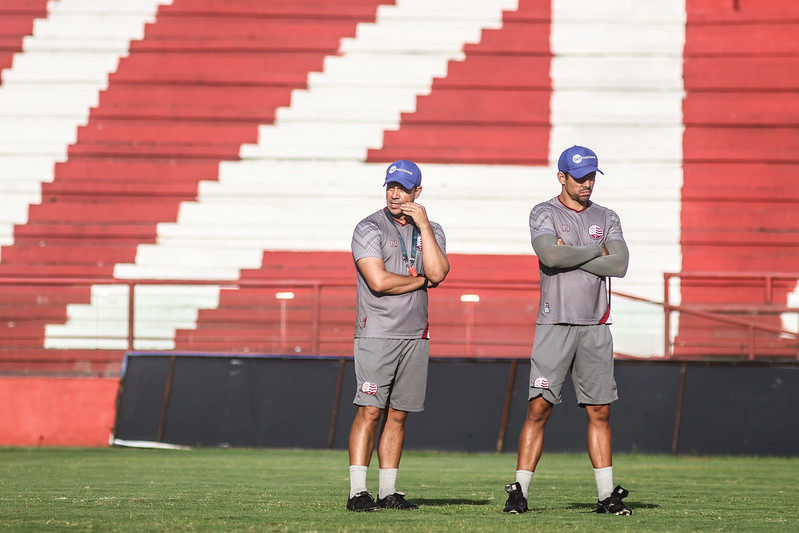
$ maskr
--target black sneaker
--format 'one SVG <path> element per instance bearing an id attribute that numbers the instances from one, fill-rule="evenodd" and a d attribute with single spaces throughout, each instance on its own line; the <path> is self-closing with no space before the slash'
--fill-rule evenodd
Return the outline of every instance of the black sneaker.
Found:
<path id="1" fill-rule="evenodd" d="M 376 503 L 369 492 L 365 491 L 362 491 L 357 493 L 347 501 L 346 508 L 351 511 L 361 512 L 378 511 L 380 510 L 380 506 Z"/>
<path id="2" fill-rule="evenodd" d="M 509 496 L 504 507 L 503 512 L 513 514 L 520 514 L 528 511 L 527 499 L 524 496 L 521 486 L 518 482 L 506 485 L 505 489 Z"/>
<path id="3" fill-rule="evenodd" d="M 605 513 L 617 515 L 632 515 L 632 510 L 627 505 L 622 502 L 622 499 L 627 497 L 629 493 L 628 491 L 620 486 L 616 486 L 616 487 L 608 498 L 598 502 L 596 512 L 599 513 Z"/>
<path id="4" fill-rule="evenodd" d="M 417 510 L 420 508 L 416 504 L 406 501 L 404 497 L 404 493 L 396 492 L 383 498 L 378 500 L 377 504 L 383 509 L 413 510 Z"/>

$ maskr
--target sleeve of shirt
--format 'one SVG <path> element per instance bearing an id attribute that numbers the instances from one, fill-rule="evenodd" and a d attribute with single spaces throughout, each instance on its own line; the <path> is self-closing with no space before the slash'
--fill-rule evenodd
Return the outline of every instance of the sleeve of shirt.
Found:
<path id="1" fill-rule="evenodd" d="M 533 245 L 534 251 L 540 262 L 549 267 L 556 268 L 570 268 L 577 267 L 597 258 L 601 255 L 602 251 L 600 245 L 578 246 L 580 247 L 557 245 L 557 237 L 546 234 L 542 234 L 533 241 Z"/>
<path id="2" fill-rule="evenodd" d="M 382 258 L 382 250 L 380 242 L 380 231 L 377 224 L 368 220 L 362 220 L 356 227 L 353 233 L 351 246 L 354 262 L 366 257 L 373 257 Z"/>
<path id="3" fill-rule="evenodd" d="M 432 223 L 433 230 L 434 232 L 435 238 L 439 247 L 444 254 L 446 254 L 446 238 L 443 229 L 440 225 L 436 223 Z"/>
<path id="4" fill-rule="evenodd" d="M 544 202 L 533 207 L 529 217 L 529 224 L 531 235 L 531 244 L 538 237 L 542 235 L 548 235 L 557 236 L 553 219 L 551 215 L 549 206 Z"/>
<path id="5" fill-rule="evenodd" d="M 625 242 L 622 230 L 622 228 L 619 216 L 613 211 L 609 210 L 610 221 L 610 225 L 606 237 L 606 241 L 620 241 Z"/>

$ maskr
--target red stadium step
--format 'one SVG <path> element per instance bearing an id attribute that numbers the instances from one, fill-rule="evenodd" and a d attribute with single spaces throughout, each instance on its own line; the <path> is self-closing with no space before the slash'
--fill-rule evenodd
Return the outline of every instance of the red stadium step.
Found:
<path id="1" fill-rule="evenodd" d="M 56 278 L 108 278 L 113 276 L 113 265 L 97 265 L 51 264 L 10 264 L 0 263 L 0 274 L 9 277 Z M 31 293 L 38 296 L 43 296 L 41 286 L 31 289 Z M 88 288 L 83 289 L 88 295 Z"/>
<path id="2" fill-rule="evenodd" d="M 684 139 L 685 147 L 684 159 L 687 164 L 696 162 L 701 163 L 717 161 L 732 162 L 761 162 L 767 155 L 770 161 L 783 164 L 796 163 L 799 159 L 797 152 L 799 144 L 795 128 L 777 126 L 765 128 L 761 125 L 757 127 L 717 128 L 710 126 L 699 128 L 687 128 Z M 799 89 L 799 80 L 795 89 Z M 741 101 L 740 106 L 746 105 Z"/>
<path id="3" fill-rule="evenodd" d="M 125 70 L 121 69 L 109 76 L 110 83 L 121 84 L 136 83 L 145 78 L 148 83 L 175 84 L 252 85 L 283 86 L 288 90 L 306 87 L 308 71 L 322 71 L 324 53 L 310 52 L 255 54 L 207 54 L 142 52 L 129 56 Z"/>
<path id="4" fill-rule="evenodd" d="M 71 253 L 72 245 L 60 245 L 53 243 L 43 247 L 40 243 L 27 246 L 18 245 L 5 250 L 3 256 L 5 262 L 20 264 L 35 264 L 86 265 L 95 266 L 99 264 L 129 263 L 135 261 L 136 249 L 131 247 L 110 243 L 104 243 L 96 245 L 81 245 L 82 254 L 76 255 Z"/>
<path id="5" fill-rule="evenodd" d="M 379 153 L 380 158 L 392 161 L 411 155 L 414 160 L 435 163 L 488 164 L 542 165 L 546 163 L 546 158 L 537 157 L 529 147 L 546 145 L 549 137 L 549 126 L 461 125 L 443 125 L 435 127 L 428 125 L 407 124 L 392 136 L 393 145 L 387 143 Z M 374 162 L 379 155 L 376 151 L 371 157 Z"/>
<path id="6" fill-rule="evenodd" d="M 252 143 L 257 141 L 257 131 L 252 124 L 234 122 L 212 121 L 123 120 L 105 119 L 91 122 L 85 127 L 80 128 L 78 132 L 78 142 L 90 144 L 95 143 L 107 143 L 112 144 L 118 142 L 131 143 L 138 147 L 145 143 L 160 144 L 195 144 L 199 138 L 207 139 L 208 144 L 222 145 L 231 144 L 237 147 L 244 143 Z"/>
<path id="7" fill-rule="evenodd" d="M 328 2 L 321 0 L 274 0 L 266 3 L 261 0 L 226 0 L 223 4 L 216 0 L 203 0 L 181 1 L 175 0 L 172 5 L 163 7 L 161 12 L 167 15 L 239 16 L 266 17 L 284 17 L 288 18 L 307 17 L 359 20 L 367 20 L 374 17 L 376 6 L 382 4 L 392 5 L 396 2 L 389 0 L 378 1 L 374 0 L 342 0 L 335 2 Z"/>
<path id="8" fill-rule="evenodd" d="M 799 5 L 793 0 L 766 0 L 747 2 L 731 2 L 727 0 L 690 0 L 686 5 L 691 23 L 710 23 L 715 24 L 724 23 L 728 25 L 744 22 L 782 22 L 796 18 L 799 13 Z"/>
<path id="9" fill-rule="evenodd" d="M 190 16 L 170 13 L 167 7 L 161 13 L 158 24 L 149 28 L 148 39 L 132 44 L 132 50 L 139 52 L 208 52 L 232 54 L 257 53 L 272 53 L 306 51 L 323 52 L 328 55 L 337 53 L 341 36 L 352 33 L 352 21 L 345 18 L 321 18 L 313 12 L 291 18 L 281 17 L 269 18 L 228 14 L 223 17 L 203 16 Z M 189 36 L 181 30 L 187 26 L 194 30 Z"/>
<path id="10" fill-rule="evenodd" d="M 61 295 L 69 301 L 81 295 L 83 291 L 80 288 L 67 286 L 55 286 L 55 290 L 43 298 L 30 293 L 30 287 L 23 282 L 13 281 L 9 283 L 0 284 L 0 302 L 6 305 L 27 302 L 40 302 L 44 304 L 48 304 Z"/>
<path id="11" fill-rule="evenodd" d="M 104 221 L 111 223 L 149 222 L 153 224 L 159 221 L 172 221 L 176 219 L 179 206 L 178 202 L 160 201 L 133 203 L 127 202 L 124 196 L 120 196 L 115 202 L 107 202 L 100 204 L 77 204 L 54 202 L 50 204 L 35 205 L 30 207 L 30 219 L 47 223 L 53 221 L 71 221 L 74 225 L 85 221 L 92 223 Z"/>
<path id="12" fill-rule="evenodd" d="M 700 55 L 730 56 L 739 55 L 799 55 L 799 42 L 795 37 L 795 23 L 765 24 L 758 16 L 758 20 L 736 20 L 734 24 L 707 24 L 694 34 L 686 42 L 686 53 Z M 799 10 L 794 2 L 794 18 L 799 17 Z M 782 12 L 782 16 L 787 16 L 786 10 Z M 779 22 L 790 22 L 788 18 Z M 759 5 L 758 10 L 763 8 Z"/>
<path id="13" fill-rule="evenodd" d="M 135 182 L 112 184 L 99 182 L 73 180 L 42 184 L 42 195 L 44 199 L 57 197 L 62 201 L 76 203 L 119 201 L 121 196 L 127 199 L 158 199 L 176 202 L 191 200 L 196 198 L 197 187 L 195 182 L 181 181 L 159 185 L 156 189 L 151 182 Z"/>
<path id="14" fill-rule="evenodd" d="M 737 232 L 737 228 L 768 228 L 776 234 L 789 233 L 799 230 L 799 222 L 794 215 L 790 206 L 780 206 L 779 202 L 760 201 L 751 200 L 748 202 L 740 201 L 722 201 L 716 200 L 694 200 L 682 209 L 683 220 L 689 221 L 689 227 L 701 228 L 701 231 Z M 753 237 L 759 240 L 764 238 L 751 231 Z M 735 225 L 730 225 L 730 220 L 735 220 Z M 745 204 L 746 210 L 740 209 Z M 791 239 L 790 234 L 785 237 Z"/>
<path id="15" fill-rule="evenodd" d="M 48 307 L 25 305 L 27 306 L 20 306 L 21 301 L 12 306 L 5 302 L 5 305 L 0 306 L 0 322 L 14 328 L 18 322 L 28 324 L 37 321 L 41 321 L 46 324 L 49 321 L 62 321 L 65 317 L 65 313 L 59 313 L 56 309 Z"/>
<path id="16" fill-rule="evenodd" d="M 130 224 L 117 224 L 110 226 L 101 223 L 93 224 L 82 224 L 78 227 L 67 227 L 63 224 L 58 223 L 27 224 L 19 226 L 15 229 L 15 246 L 28 246 L 32 245 L 45 246 L 51 245 L 76 246 L 89 242 L 96 244 L 103 243 L 128 246 L 143 243 L 153 243 L 156 239 L 156 231 L 152 225 Z"/>
<path id="17" fill-rule="evenodd" d="M 794 92 L 779 92 L 763 90 L 748 92 L 746 100 L 739 94 L 731 94 L 715 92 L 704 93 L 697 92 L 684 102 L 685 124 L 691 126 L 704 126 L 717 127 L 721 126 L 757 128 L 764 123 L 772 124 L 778 127 L 787 128 L 795 127 L 799 122 L 799 108 L 795 107 L 796 97 Z"/>
<path id="18" fill-rule="evenodd" d="M 140 157 L 135 159 L 105 158 L 80 158 L 74 157 L 65 162 L 56 163 L 55 172 L 57 181 L 51 185 L 61 182 L 70 182 L 74 181 L 96 183 L 105 186 L 106 182 L 120 184 L 117 186 L 127 186 L 131 181 L 142 182 L 149 184 L 170 187 L 182 182 L 195 184 L 202 180 L 214 180 L 218 178 L 218 163 L 194 160 L 165 160 L 156 158 Z"/>
<path id="19" fill-rule="evenodd" d="M 69 158 L 125 158 L 144 157 L 156 159 L 182 159 L 207 160 L 211 162 L 218 162 L 224 160 L 237 160 L 239 151 L 235 145 L 228 143 L 223 144 L 212 142 L 205 144 L 192 142 L 188 143 L 163 143 L 149 142 L 141 144 L 132 144 L 125 142 L 109 142 L 84 143 L 73 145 L 68 149 Z"/>
<path id="20" fill-rule="evenodd" d="M 101 93 L 99 106 L 93 115 L 97 120 L 118 119 L 187 120 L 211 120 L 263 124 L 272 124 L 275 119 L 276 109 L 290 105 L 290 94 L 284 87 L 217 85 L 201 85 L 181 87 L 180 92 L 170 85 L 150 83 L 121 86 L 117 91 Z"/>

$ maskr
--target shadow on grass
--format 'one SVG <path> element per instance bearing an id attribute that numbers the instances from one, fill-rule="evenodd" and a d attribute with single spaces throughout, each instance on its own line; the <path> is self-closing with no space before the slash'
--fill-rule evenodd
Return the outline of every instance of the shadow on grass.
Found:
<path id="1" fill-rule="evenodd" d="M 565 507 L 568 509 L 577 510 L 581 510 L 587 513 L 596 513 L 596 503 L 588 503 L 572 502 Z M 661 507 L 657 504 L 637 502 L 633 504 L 628 503 L 634 514 L 637 509 L 653 509 Z"/>
<path id="2" fill-rule="evenodd" d="M 483 505 L 496 504 L 496 502 L 488 499 L 474 499 L 452 498 L 449 499 L 445 498 L 437 498 L 433 499 L 427 498 L 410 498 L 410 501 L 419 505 L 420 506 L 449 506 L 447 505 L 456 506 L 464 506 Z"/>

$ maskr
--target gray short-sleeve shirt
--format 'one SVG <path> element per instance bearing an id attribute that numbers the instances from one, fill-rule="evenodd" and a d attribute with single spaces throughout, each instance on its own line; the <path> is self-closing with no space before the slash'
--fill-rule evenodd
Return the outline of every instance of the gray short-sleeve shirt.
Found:
<path id="1" fill-rule="evenodd" d="M 610 324 L 609 303 L 605 278 L 577 268 L 563 269 L 548 267 L 539 261 L 541 282 L 541 297 L 537 324 L 562 324 L 583 325 Z M 563 240 L 564 244 L 572 246 L 602 245 L 613 240 L 624 241 L 620 220 L 614 211 L 592 202 L 588 207 L 578 212 L 565 206 L 557 196 L 547 201 L 537 204 L 530 213 L 529 222 L 532 241 L 542 235 L 553 235 Z"/>
<path id="2" fill-rule="evenodd" d="M 391 223 L 382 209 L 365 218 L 357 224 L 353 233 L 351 247 L 357 273 L 357 308 L 355 338 L 366 337 L 404 339 L 428 338 L 428 296 L 426 288 L 399 295 L 383 295 L 374 293 L 368 286 L 362 274 L 357 269 L 357 261 L 366 257 L 377 257 L 383 260 L 387 271 L 408 276 L 408 268 L 403 258 L 402 249 L 403 241 L 408 257 L 412 254 L 411 246 L 416 248 L 414 269 L 420 274 L 424 274 L 424 266 L 422 260 L 422 248 L 424 244 L 420 236 L 413 242 L 413 224 Z M 439 224 L 431 222 L 436 241 L 443 252 L 446 253 L 446 240 L 443 230 Z"/>

